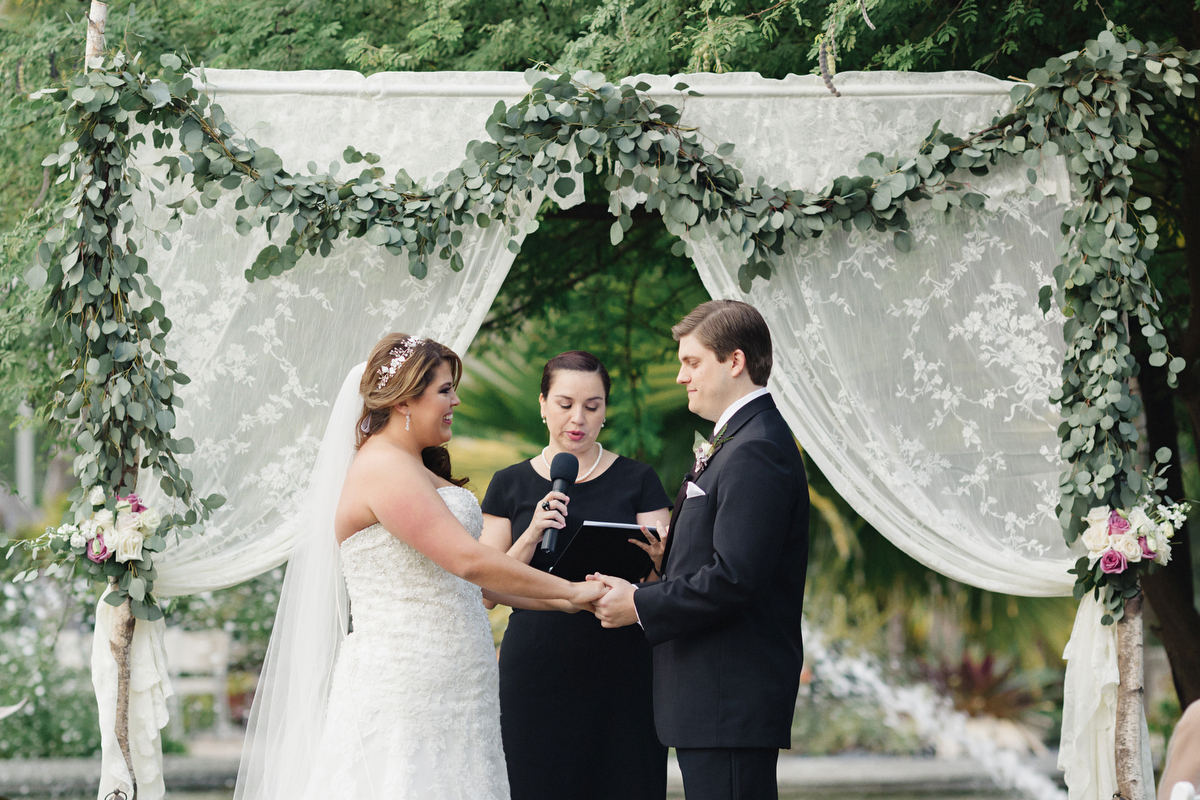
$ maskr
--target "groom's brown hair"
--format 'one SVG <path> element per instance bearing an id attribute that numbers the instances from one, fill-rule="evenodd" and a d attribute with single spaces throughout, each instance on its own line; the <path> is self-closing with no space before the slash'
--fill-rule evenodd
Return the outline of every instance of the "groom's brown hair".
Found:
<path id="1" fill-rule="evenodd" d="M 741 350 L 745 356 L 747 371 L 755 386 L 766 386 L 773 363 L 770 332 L 761 314 L 751 305 L 737 300 L 712 300 L 697 307 L 671 329 L 675 342 L 693 334 L 703 346 L 713 351 L 719 362 L 725 362 L 735 350 Z"/>

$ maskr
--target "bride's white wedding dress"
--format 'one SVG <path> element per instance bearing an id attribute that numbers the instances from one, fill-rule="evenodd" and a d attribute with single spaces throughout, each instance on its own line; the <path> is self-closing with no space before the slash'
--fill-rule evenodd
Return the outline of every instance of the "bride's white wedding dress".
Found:
<path id="1" fill-rule="evenodd" d="M 499 723 L 498 674 L 491 630 L 478 587 L 451 574 L 377 524 L 348 537 L 339 550 L 351 606 L 353 630 L 342 645 L 332 677 L 327 715 L 305 800 L 418 800 L 509 800 L 509 791 Z M 454 485 L 437 491 L 466 529 L 477 539 L 482 531 L 482 514 L 472 492 Z"/>

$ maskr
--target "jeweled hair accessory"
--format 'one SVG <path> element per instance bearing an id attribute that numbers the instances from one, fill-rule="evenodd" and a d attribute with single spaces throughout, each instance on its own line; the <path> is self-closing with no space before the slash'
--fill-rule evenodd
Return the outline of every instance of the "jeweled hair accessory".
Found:
<path id="1" fill-rule="evenodd" d="M 380 367 L 378 371 L 379 379 L 377 390 L 385 388 L 390 379 L 413 353 L 417 347 L 424 343 L 426 339 L 410 336 L 399 345 L 393 348 L 388 353 L 393 357 L 388 365 Z"/>

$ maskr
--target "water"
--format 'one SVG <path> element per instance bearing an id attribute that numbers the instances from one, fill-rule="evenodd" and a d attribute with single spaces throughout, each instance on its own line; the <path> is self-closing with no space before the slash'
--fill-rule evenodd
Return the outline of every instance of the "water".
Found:
<path id="1" fill-rule="evenodd" d="M 868 657 L 839 654 L 828 647 L 821 634 L 806 627 L 803 633 L 806 657 L 810 663 L 814 680 L 820 680 L 835 697 L 865 697 L 877 703 L 884 710 L 886 723 L 899 731 L 914 731 L 924 741 L 931 742 L 938 738 L 948 739 L 961 745 L 966 754 L 980 764 L 995 784 L 1002 790 L 1034 800 L 1066 800 L 1067 794 L 1050 779 L 1035 768 L 1023 762 L 1020 755 L 974 733 L 967 728 L 968 715 L 954 709 L 948 699 L 939 696 L 929 685 L 893 686 L 886 681 L 878 664 Z"/>

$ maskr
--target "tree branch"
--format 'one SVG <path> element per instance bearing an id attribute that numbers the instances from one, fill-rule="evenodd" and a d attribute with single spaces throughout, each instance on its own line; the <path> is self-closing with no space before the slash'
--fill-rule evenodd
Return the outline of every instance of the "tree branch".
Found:
<path id="1" fill-rule="evenodd" d="M 32 210 L 36 210 L 41 207 L 47 195 L 50 185 L 51 169 L 48 165 L 43 168 L 43 179 L 41 188 L 32 206 Z"/>

